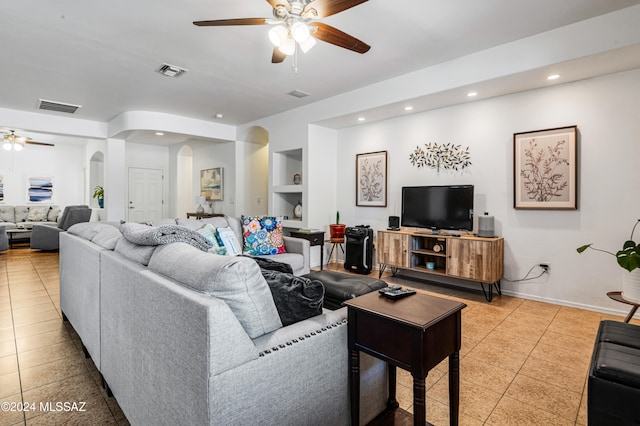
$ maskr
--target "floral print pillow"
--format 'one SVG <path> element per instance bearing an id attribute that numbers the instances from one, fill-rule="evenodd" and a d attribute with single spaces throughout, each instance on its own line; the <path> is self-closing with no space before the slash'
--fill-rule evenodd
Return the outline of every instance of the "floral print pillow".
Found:
<path id="1" fill-rule="evenodd" d="M 269 255 L 286 253 L 283 236 L 281 218 L 270 216 L 246 216 L 242 215 L 241 220 L 242 220 L 244 245 L 243 252 L 248 255 Z"/>

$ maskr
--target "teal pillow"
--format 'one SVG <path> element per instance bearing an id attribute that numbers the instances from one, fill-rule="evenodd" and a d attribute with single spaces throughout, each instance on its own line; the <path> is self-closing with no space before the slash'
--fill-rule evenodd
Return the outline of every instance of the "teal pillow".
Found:
<path id="1" fill-rule="evenodd" d="M 286 253 L 283 235 L 281 218 L 269 216 L 243 216 L 241 217 L 243 229 L 243 236 L 244 244 L 243 253 L 249 255 L 270 255 Z"/>
<path id="2" fill-rule="evenodd" d="M 212 248 L 208 251 L 221 255 L 224 255 L 228 253 L 225 247 L 219 243 L 217 236 L 216 228 L 212 224 L 207 224 L 196 231 L 204 237 L 212 244 Z"/>

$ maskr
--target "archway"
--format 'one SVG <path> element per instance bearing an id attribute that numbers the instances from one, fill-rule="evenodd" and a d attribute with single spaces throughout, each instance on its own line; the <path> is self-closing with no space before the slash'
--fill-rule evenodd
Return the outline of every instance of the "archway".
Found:
<path id="1" fill-rule="evenodd" d="M 103 152 L 97 151 L 92 156 L 89 162 L 89 185 L 90 207 L 95 208 L 101 208 L 99 205 L 98 200 L 92 197 L 92 196 L 97 186 L 104 188 L 105 176 L 105 157 Z"/>
<path id="2" fill-rule="evenodd" d="M 176 169 L 176 189 L 178 187 L 176 201 L 176 212 L 187 212 L 193 210 L 193 199 L 192 195 L 193 191 L 193 152 L 190 146 L 186 145 L 181 147 L 177 154 Z"/>

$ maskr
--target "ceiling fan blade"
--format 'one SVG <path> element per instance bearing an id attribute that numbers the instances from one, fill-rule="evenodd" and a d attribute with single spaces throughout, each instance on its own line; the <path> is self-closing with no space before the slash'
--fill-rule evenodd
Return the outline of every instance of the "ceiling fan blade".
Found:
<path id="1" fill-rule="evenodd" d="M 323 18 L 343 11 L 368 1 L 369 0 L 314 0 L 309 4 L 305 7 L 304 14 L 311 10 L 315 9 L 318 18 Z"/>
<path id="2" fill-rule="evenodd" d="M 370 50 L 371 46 L 354 37 L 339 30 L 329 25 L 318 22 L 314 22 L 310 25 L 317 28 L 316 32 L 312 32 L 312 36 L 318 39 L 355 52 L 363 54 Z"/>
<path id="3" fill-rule="evenodd" d="M 278 47 L 275 47 L 273 51 L 272 58 L 272 63 L 281 63 L 283 62 L 287 55 L 281 52 Z"/>
<path id="4" fill-rule="evenodd" d="M 262 25 L 267 24 L 267 18 L 239 18 L 237 19 L 226 19 L 218 20 L 198 21 L 194 21 L 193 24 L 197 26 L 227 26 L 250 25 Z"/>
<path id="5" fill-rule="evenodd" d="M 56 145 L 54 144 L 41 142 L 33 141 L 27 140 L 29 141 L 25 141 L 25 144 L 37 145 L 44 146 L 50 146 L 52 147 Z"/>

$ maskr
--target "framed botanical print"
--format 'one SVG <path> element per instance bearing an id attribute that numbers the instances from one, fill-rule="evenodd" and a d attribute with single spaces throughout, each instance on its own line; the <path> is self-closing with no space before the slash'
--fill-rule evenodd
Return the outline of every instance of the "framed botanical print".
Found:
<path id="1" fill-rule="evenodd" d="M 384 207 L 387 205 L 387 151 L 379 151 L 356 155 L 356 206 L 361 206 Z"/>
<path id="2" fill-rule="evenodd" d="M 578 175 L 577 158 L 577 126 L 562 127 L 514 134 L 514 209 L 558 209 L 573 210 L 577 209 Z"/>

